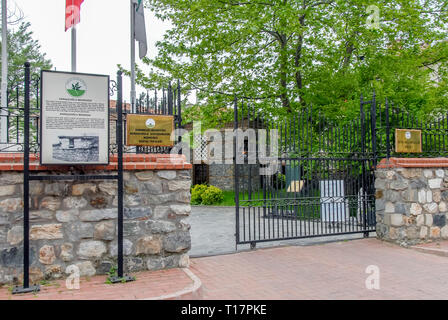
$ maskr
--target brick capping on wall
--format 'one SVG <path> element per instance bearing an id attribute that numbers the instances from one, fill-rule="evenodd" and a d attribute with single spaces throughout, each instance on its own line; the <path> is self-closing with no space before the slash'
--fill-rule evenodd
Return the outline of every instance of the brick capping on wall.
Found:
<path id="1" fill-rule="evenodd" d="M 193 166 L 186 161 L 185 155 L 155 154 L 125 154 L 123 157 L 123 162 L 124 170 L 130 171 L 139 170 L 190 170 Z M 102 170 L 109 171 L 118 169 L 118 155 L 110 155 L 110 164 L 106 166 L 102 165 L 74 166 L 70 166 L 66 167 L 62 166 L 41 166 L 39 163 L 39 156 L 35 154 L 30 154 L 30 171 L 65 171 L 71 167 L 79 167 L 86 170 Z M 5 153 L 0 155 L 0 171 L 23 171 L 23 153 Z"/>
<path id="2" fill-rule="evenodd" d="M 387 159 L 383 159 L 377 166 L 377 170 L 378 169 L 405 168 L 448 168 L 448 158 L 390 158 L 388 162 Z"/>

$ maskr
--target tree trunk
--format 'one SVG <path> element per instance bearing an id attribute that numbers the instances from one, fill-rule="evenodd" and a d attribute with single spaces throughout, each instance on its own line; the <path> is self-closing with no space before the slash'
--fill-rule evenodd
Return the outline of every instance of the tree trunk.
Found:
<path id="1" fill-rule="evenodd" d="M 287 81 L 288 75 L 288 65 L 287 44 L 287 40 L 286 35 L 283 34 L 279 35 L 281 48 L 280 46 L 280 85 L 282 105 L 289 113 L 292 113 L 290 102 L 288 95 Z"/>
<path id="2" fill-rule="evenodd" d="M 295 55 L 295 65 L 296 69 L 300 68 L 300 62 L 303 44 L 303 38 L 301 35 L 299 38 L 297 47 Z M 298 69 L 295 74 L 296 83 L 296 87 L 301 91 L 303 87 L 303 81 L 302 74 L 300 70 L 299 71 Z M 301 94 L 299 94 L 299 100 L 302 105 L 306 104 L 302 98 Z"/>
<path id="3" fill-rule="evenodd" d="M 294 58 L 295 62 L 296 73 L 295 74 L 296 86 L 300 93 L 299 94 L 299 101 L 304 107 L 305 103 L 305 102 L 303 98 L 302 99 L 301 91 L 303 88 L 303 79 L 301 71 L 299 69 L 302 55 L 303 43 L 304 38 L 302 33 L 299 37 Z M 299 19 L 300 25 L 303 27 L 305 24 L 305 15 L 301 15 Z"/>
<path id="4" fill-rule="evenodd" d="M 346 46 L 346 50 L 343 61 L 342 66 L 343 73 L 345 70 L 350 64 L 354 50 L 355 50 L 353 43 L 349 42 L 348 42 Z"/>

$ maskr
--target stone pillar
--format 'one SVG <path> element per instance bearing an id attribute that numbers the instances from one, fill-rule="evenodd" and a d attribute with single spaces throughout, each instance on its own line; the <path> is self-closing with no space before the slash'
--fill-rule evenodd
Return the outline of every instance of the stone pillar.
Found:
<path id="1" fill-rule="evenodd" d="M 400 159 L 392 158 L 388 164 L 384 159 L 378 166 L 376 172 L 376 201 L 377 235 L 379 239 L 396 243 L 403 246 L 407 246 L 437 240 L 448 239 L 448 227 L 447 223 L 448 201 L 448 159 Z"/>
<path id="2" fill-rule="evenodd" d="M 117 185 L 116 181 L 58 182 L 43 182 L 33 181 L 30 186 L 31 203 L 30 220 L 30 245 L 31 277 L 33 282 L 43 279 L 56 279 L 65 277 L 67 266 L 74 265 L 78 266 L 82 276 L 92 276 L 98 274 L 106 274 L 117 262 Z M 131 273 L 139 271 L 181 267 L 188 267 L 189 259 L 188 252 L 191 246 L 190 227 L 184 220 L 191 212 L 190 204 L 191 165 L 185 162 L 184 156 L 176 156 L 172 159 L 168 159 L 169 155 L 126 155 L 125 162 L 124 186 L 125 190 L 124 201 L 125 208 L 124 237 L 125 271 Z M 23 172 L 22 156 L 0 155 L 0 284 L 11 283 L 21 278 L 23 249 Z M 61 174 L 61 168 L 42 167 L 33 162 L 33 174 Z M 112 163 L 108 166 L 96 166 L 89 168 L 97 174 L 117 169 L 116 157 L 111 156 Z M 71 172 L 82 173 L 75 168 L 70 168 Z"/>

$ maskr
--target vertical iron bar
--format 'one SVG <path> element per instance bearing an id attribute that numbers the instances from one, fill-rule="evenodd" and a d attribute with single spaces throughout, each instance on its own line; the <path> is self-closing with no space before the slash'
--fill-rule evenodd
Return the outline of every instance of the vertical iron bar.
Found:
<path id="1" fill-rule="evenodd" d="M 117 96 L 118 119 L 117 124 L 116 141 L 118 149 L 118 277 L 121 278 L 123 277 L 123 130 L 123 123 L 122 100 L 122 73 L 120 70 L 117 74 L 117 85 L 118 89 Z"/>
<path id="2" fill-rule="evenodd" d="M 11 114 L 9 106 L 10 101 L 9 94 L 10 96 L 10 92 L 8 90 L 7 97 L 7 137 L 6 141 L 8 145 L 10 142 L 10 133 L 9 135 L 10 127 L 10 114 Z"/>
<path id="3" fill-rule="evenodd" d="M 377 149 L 376 128 L 376 94 L 374 90 L 373 94 L 373 98 L 371 108 L 371 140 L 372 146 L 373 162 L 374 168 L 376 168 L 377 160 Z"/>
<path id="4" fill-rule="evenodd" d="M 178 109 L 177 114 L 178 118 L 178 127 L 179 129 L 182 128 L 182 117 L 181 100 L 181 91 L 180 80 L 178 80 L 177 86 L 178 84 L 177 97 L 178 102 L 177 105 Z M 180 135 L 178 141 L 180 142 L 182 141 L 182 137 Z"/>
<path id="5" fill-rule="evenodd" d="M 239 215 L 239 193 L 238 178 L 237 153 L 237 144 L 238 140 L 236 134 L 237 134 L 238 126 L 238 102 L 236 97 L 235 96 L 234 103 L 234 146 L 233 148 L 234 152 L 233 156 L 234 162 L 234 188 L 235 192 L 236 222 L 236 246 L 240 241 L 240 236 Z"/>
<path id="6" fill-rule="evenodd" d="M 387 160 L 388 162 L 391 156 L 390 134 L 390 130 L 389 113 L 389 101 L 387 97 L 386 99 L 386 104 L 385 108 L 386 108 L 385 112 L 386 124 L 386 138 Z"/>
<path id="7" fill-rule="evenodd" d="M 153 113 L 155 114 L 159 114 L 158 109 L 157 93 L 157 89 L 155 89 L 154 92 L 154 107 L 153 105 L 154 110 Z"/>
<path id="8" fill-rule="evenodd" d="M 367 202 L 366 193 L 367 195 L 366 184 L 365 178 L 366 180 L 366 160 L 361 158 L 362 166 L 362 201 L 363 213 L 362 211 L 363 225 L 364 237 L 368 237 L 368 232 L 365 232 L 367 227 L 367 211 L 366 200 Z M 361 135 L 362 143 L 361 141 L 362 151 L 362 158 L 366 158 L 366 142 L 365 117 L 363 97 L 361 97 Z"/>
<path id="9" fill-rule="evenodd" d="M 173 115 L 173 91 L 172 86 L 170 81 L 168 89 L 168 115 Z"/>
<path id="10" fill-rule="evenodd" d="M 24 117 L 24 186 L 24 233 L 23 260 L 24 264 L 23 279 L 23 288 L 29 288 L 29 218 L 29 164 L 30 160 L 29 155 L 30 150 L 29 141 L 30 128 L 29 124 L 30 118 L 30 64 L 28 61 L 25 65 L 25 84 Z"/>

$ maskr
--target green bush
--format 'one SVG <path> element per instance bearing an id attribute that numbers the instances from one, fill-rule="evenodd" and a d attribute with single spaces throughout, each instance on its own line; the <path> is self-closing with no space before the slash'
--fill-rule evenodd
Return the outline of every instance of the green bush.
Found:
<path id="1" fill-rule="evenodd" d="M 192 188 L 191 195 L 191 203 L 194 205 L 200 205 L 202 202 L 202 196 L 208 188 L 208 186 L 206 185 L 196 185 Z"/>
<path id="2" fill-rule="evenodd" d="M 214 186 L 200 185 L 195 185 L 191 191 L 191 204 L 196 205 L 213 205 L 221 203 L 224 199 L 224 194 L 222 190 Z"/>
<path id="3" fill-rule="evenodd" d="M 206 191 L 202 194 L 202 204 L 205 205 L 212 205 L 221 203 L 224 199 L 224 194 L 222 190 L 214 186 L 209 186 Z"/>

